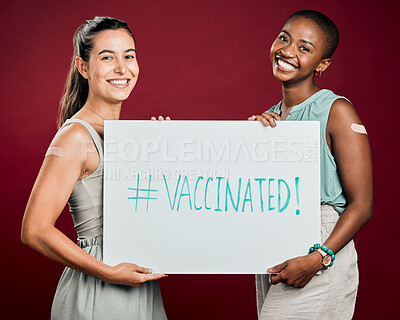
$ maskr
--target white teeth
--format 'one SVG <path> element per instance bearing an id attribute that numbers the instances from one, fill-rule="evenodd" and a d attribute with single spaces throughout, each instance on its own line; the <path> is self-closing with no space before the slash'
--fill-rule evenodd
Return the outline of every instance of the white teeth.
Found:
<path id="1" fill-rule="evenodd" d="M 112 80 L 109 82 L 115 85 L 122 85 L 127 84 L 128 80 Z"/>
<path id="2" fill-rule="evenodd" d="M 277 62 L 280 67 L 288 71 L 292 71 L 296 69 L 295 67 L 285 62 L 280 59 L 278 59 Z"/>

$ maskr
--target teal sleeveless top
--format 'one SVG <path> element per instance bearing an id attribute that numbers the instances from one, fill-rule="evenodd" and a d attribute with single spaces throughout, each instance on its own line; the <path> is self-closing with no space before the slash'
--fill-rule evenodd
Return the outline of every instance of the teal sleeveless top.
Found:
<path id="1" fill-rule="evenodd" d="M 326 142 L 326 127 L 331 107 L 334 101 L 340 98 L 349 100 L 344 97 L 336 95 L 331 91 L 326 89 L 322 89 L 301 103 L 292 107 L 286 120 L 297 121 L 320 121 L 320 155 L 321 177 L 321 204 L 327 204 L 333 206 L 339 214 L 343 213 L 347 206 L 347 202 L 339 175 L 338 169 L 334 158 L 330 152 L 329 148 Z M 265 112 L 275 112 L 279 114 L 281 113 L 281 109 L 282 101 Z"/>

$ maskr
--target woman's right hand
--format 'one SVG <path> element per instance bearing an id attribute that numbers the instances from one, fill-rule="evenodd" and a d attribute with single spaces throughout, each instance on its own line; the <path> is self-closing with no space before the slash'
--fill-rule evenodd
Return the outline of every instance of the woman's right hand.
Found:
<path id="1" fill-rule="evenodd" d="M 265 126 L 269 126 L 270 125 L 273 127 L 277 126 L 276 121 L 281 121 L 281 119 L 280 115 L 274 112 L 268 112 L 270 113 L 265 112 L 261 115 L 254 115 L 248 118 L 249 121 L 253 121 L 256 120 L 262 122 Z"/>
<path id="2" fill-rule="evenodd" d="M 134 287 L 138 287 L 142 284 L 147 281 L 157 280 L 168 276 L 164 274 L 153 274 L 151 269 L 145 268 L 132 263 L 121 263 L 115 266 L 110 267 L 110 271 L 102 280 L 106 282 L 117 284 L 133 286 Z"/>

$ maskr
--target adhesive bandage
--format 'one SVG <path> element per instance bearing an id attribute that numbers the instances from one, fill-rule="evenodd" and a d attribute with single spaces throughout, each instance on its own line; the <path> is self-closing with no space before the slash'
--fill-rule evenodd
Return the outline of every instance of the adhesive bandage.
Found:
<path id="1" fill-rule="evenodd" d="M 52 156 L 63 157 L 64 155 L 64 149 L 59 147 L 49 147 L 46 152 L 45 156 Z"/>
<path id="2" fill-rule="evenodd" d="M 352 132 L 353 131 L 357 133 L 366 134 L 367 136 L 367 132 L 364 126 L 365 125 L 361 125 L 353 123 L 351 125 Z"/>

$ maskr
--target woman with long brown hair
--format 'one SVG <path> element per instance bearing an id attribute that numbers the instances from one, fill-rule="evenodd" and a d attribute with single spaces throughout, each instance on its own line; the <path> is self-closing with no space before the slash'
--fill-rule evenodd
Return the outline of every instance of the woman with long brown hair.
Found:
<path id="1" fill-rule="evenodd" d="M 109 17 L 96 17 L 81 25 L 74 34 L 74 54 L 61 105 L 58 131 L 50 145 L 28 202 L 22 225 L 21 239 L 24 243 L 48 257 L 66 266 L 59 282 L 53 303 L 51 315 L 51 319 L 166 319 L 165 313 L 157 280 L 166 276 L 161 274 L 153 274 L 151 270 L 131 263 L 122 263 L 115 266 L 106 265 L 102 261 L 103 199 L 103 146 L 104 120 L 119 120 L 122 102 L 128 98 L 137 81 L 139 69 L 136 57 L 135 41 L 132 33 L 125 22 Z M 78 236 L 78 246 L 55 227 L 55 222 L 68 202 Z"/>

